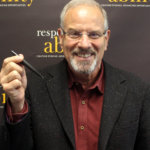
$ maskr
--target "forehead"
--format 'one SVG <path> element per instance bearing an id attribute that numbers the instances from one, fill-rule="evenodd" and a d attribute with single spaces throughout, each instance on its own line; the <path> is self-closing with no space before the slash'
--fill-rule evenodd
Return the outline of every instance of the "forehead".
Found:
<path id="1" fill-rule="evenodd" d="M 69 28 L 75 28 L 81 30 L 94 30 L 92 29 L 98 30 L 102 30 L 103 32 L 104 28 L 104 18 L 101 11 L 98 7 L 94 6 L 84 5 L 80 5 L 69 9 L 66 13 L 65 17 L 64 18 L 64 28 L 68 29 Z"/>

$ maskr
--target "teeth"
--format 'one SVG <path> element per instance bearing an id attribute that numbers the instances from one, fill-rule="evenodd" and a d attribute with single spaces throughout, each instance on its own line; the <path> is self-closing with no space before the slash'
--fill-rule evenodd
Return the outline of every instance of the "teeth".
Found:
<path id="1" fill-rule="evenodd" d="M 79 57 L 87 58 L 88 57 L 92 55 L 90 54 L 78 54 Z"/>

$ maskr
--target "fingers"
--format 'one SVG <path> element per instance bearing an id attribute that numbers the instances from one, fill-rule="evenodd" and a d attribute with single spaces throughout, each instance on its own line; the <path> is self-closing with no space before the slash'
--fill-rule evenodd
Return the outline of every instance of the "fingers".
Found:
<path id="1" fill-rule="evenodd" d="M 24 66 L 20 64 L 23 60 L 24 59 L 23 55 L 17 55 L 19 56 L 14 56 L 6 58 L 3 62 L 2 68 L 0 74 L 0 82 L 3 88 L 3 89 L 6 93 L 10 99 L 10 102 L 13 108 L 14 113 L 15 112 L 18 112 L 22 110 L 24 104 L 25 96 L 25 91 L 27 84 L 27 80 L 25 71 Z"/>
<path id="2" fill-rule="evenodd" d="M 2 75 L 6 75 L 13 71 L 14 70 L 21 74 L 23 73 L 23 69 L 20 65 L 13 62 L 9 62 L 7 65 L 6 63 L 2 69 L 2 73 L 1 71 Z"/>
<path id="3" fill-rule="evenodd" d="M 4 83 L 3 86 L 3 90 L 8 92 L 12 91 L 12 93 L 15 88 L 15 90 L 20 88 L 22 86 L 22 82 L 20 80 L 16 79 L 14 80 L 12 80 L 12 81 L 8 83 Z"/>
<path id="4" fill-rule="evenodd" d="M 23 55 L 19 55 L 17 56 L 9 57 L 4 60 L 0 74 L 0 83 L 3 84 L 1 85 L 6 84 L 12 81 L 17 79 L 17 80 L 21 81 L 22 80 L 21 78 L 24 73 L 24 67 L 19 64 L 18 63 L 22 62 L 24 58 Z"/>
<path id="5" fill-rule="evenodd" d="M 16 79 L 18 79 L 20 82 L 22 80 L 21 75 L 15 70 L 14 70 L 11 72 L 6 76 L 5 76 L 1 79 L 1 83 L 8 83 Z"/>
<path id="6" fill-rule="evenodd" d="M 24 57 L 21 53 L 20 55 L 16 56 L 9 57 L 5 59 L 4 59 L 2 67 L 4 67 L 11 62 L 13 62 L 17 64 L 23 61 Z"/>

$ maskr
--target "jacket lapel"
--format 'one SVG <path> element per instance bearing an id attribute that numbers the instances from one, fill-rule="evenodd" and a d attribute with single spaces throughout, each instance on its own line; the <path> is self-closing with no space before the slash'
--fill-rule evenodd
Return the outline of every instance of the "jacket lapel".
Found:
<path id="1" fill-rule="evenodd" d="M 50 74 L 55 76 L 52 79 L 47 82 L 47 84 L 48 90 L 54 106 L 58 115 L 59 118 L 66 133 L 66 134 L 70 140 L 75 150 L 75 138 L 74 133 L 73 120 L 72 113 L 71 104 L 68 87 L 68 83 L 67 72 L 66 65 L 65 61 L 64 61 L 59 64 L 59 65 L 54 67 L 54 68 L 49 71 L 51 72 Z"/>
<path id="2" fill-rule="evenodd" d="M 126 87 L 126 83 L 124 77 L 120 75 L 121 74 L 109 65 L 105 63 L 104 62 L 105 76 L 105 85 L 104 98 L 102 114 L 100 131 L 99 142 L 99 150 L 106 150 L 107 144 L 112 131 L 115 124 L 118 118 L 121 111 L 126 93 L 127 89 Z"/>

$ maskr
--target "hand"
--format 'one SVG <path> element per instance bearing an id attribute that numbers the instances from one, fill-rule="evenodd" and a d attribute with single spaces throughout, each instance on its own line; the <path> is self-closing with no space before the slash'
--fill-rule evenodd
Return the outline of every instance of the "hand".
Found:
<path id="1" fill-rule="evenodd" d="M 6 93 L 10 99 L 11 106 L 14 113 L 20 112 L 23 108 L 25 100 L 25 90 L 27 86 L 27 79 L 25 71 L 24 66 L 20 64 L 23 61 L 24 57 L 24 56 L 20 54 L 21 55 L 6 58 L 3 62 L 2 67 L 0 74 L 0 82 L 3 88 L 3 89 Z"/>

